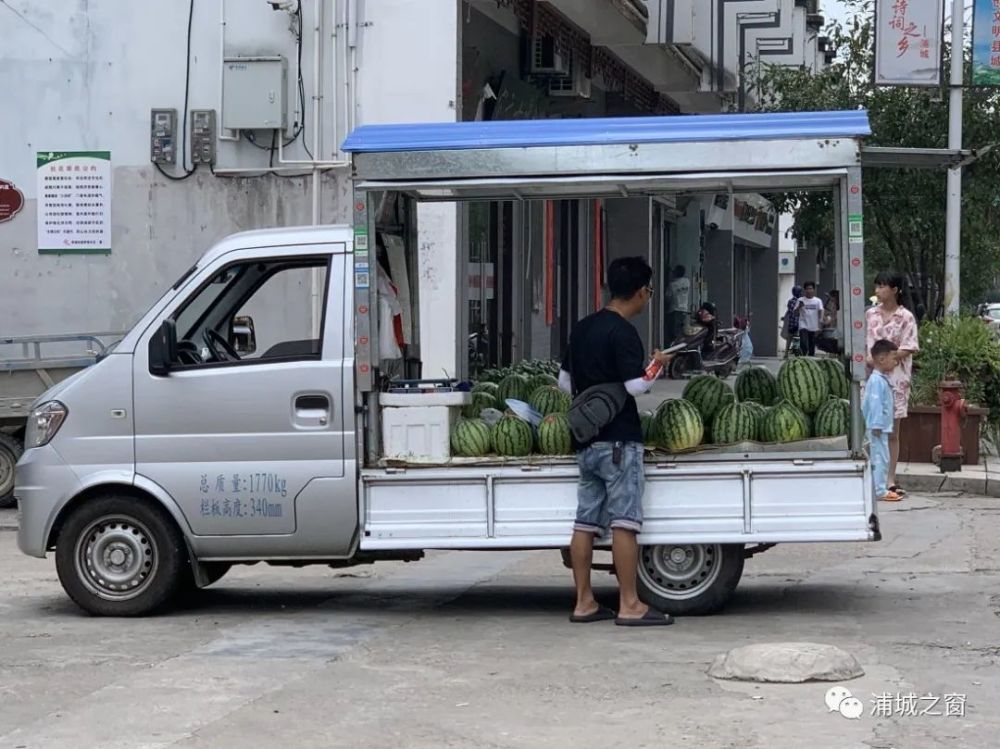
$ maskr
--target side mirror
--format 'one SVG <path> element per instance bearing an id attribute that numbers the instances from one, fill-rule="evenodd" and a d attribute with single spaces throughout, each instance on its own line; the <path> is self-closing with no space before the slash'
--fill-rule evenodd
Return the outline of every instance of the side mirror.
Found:
<path id="1" fill-rule="evenodd" d="M 230 325 L 229 342 L 241 357 L 255 353 L 257 348 L 254 323 L 253 318 L 249 316 L 239 316 L 233 318 Z"/>
<path id="2" fill-rule="evenodd" d="M 152 374 L 160 376 L 165 376 L 169 374 L 173 363 L 177 361 L 177 348 L 176 325 L 173 320 L 169 319 L 163 321 L 160 327 L 150 340 L 149 349 L 149 369 Z"/>

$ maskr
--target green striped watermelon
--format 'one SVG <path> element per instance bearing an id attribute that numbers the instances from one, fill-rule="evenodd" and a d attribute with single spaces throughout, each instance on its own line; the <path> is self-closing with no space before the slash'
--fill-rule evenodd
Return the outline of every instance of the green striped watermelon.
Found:
<path id="1" fill-rule="evenodd" d="M 467 418 L 475 418 L 479 417 L 483 409 L 495 407 L 496 401 L 495 397 L 487 391 L 475 391 L 471 393 L 472 403 L 462 408 L 462 415 Z"/>
<path id="2" fill-rule="evenodd" d="M 730 444 L 757 439 L 759 415 L 756 407 L 744 403 L 733 403 L 725 406 L 718 412 L 713 422 L 711 434 L 714 444 Z"/>
<path id="3" fill-rule="evenodd" d="M 500 383 L 498 389 L 498 401 L 502 408 L 505 408 L 506 399 L 516 399 L 526 402 L 530 394 L 528 380 L 526 376 L 519 374 L 512 374 L 503 378 Z"/>
<path id="4" fill-rule="evenodd" d="M 831 398 L 822 404 L 815 414 L 814 421 L 814 437 L 831 437 L 847 435 L 849 431 L 851 414 L 849 401 L 845 399 Z"/>
<path id="5" fill-rule="evenodd" d="M 758 426 L 768 409 L 762 404 L 754 400 L 742 401 L 742 405 L 743 405 L 753 410 L 757 418 Z"/>
<path id="6" fill-rule="evenodd" d="M 783 398 L 807 414 L 813 414 L 829 395 L 829 379 L 826 372 L 816 359 L 808 357 L 794 357 L 783 363 L 777 378 L 779 390 Z"/>
<path id="7" fill-rule="evenodd" d="M 639 413 L 642 429 L 643 439 L 644 443 L 648 445 L 655 444 L 656 441 L 654 437 L 655 431 L 654 429 L 653 431 L 654 419 L 653 413 L 649 411 L 642 411 Z"/>
<path id="8" fill-rule="evenodd" d="M 735 397 L 730 387 L 720 379 L 712 375 L 697 375 L 688 382 L 683 391 L 682 398 L 696 407 L 705 425 L 711 424 L 715 416 L 724 405 L 733 402 Z"/>
<path id="9" fill-rule="evenodd" d="M 542 385 L 533 391 L 528 398 L 528 403 L 543 416 L 554 413 L 564 413 L 568 412 L 572 402 L 571 397 L 557 387 L 550 385 Z"/>
<path id="10" fill-rule="evenodd" d="M 776 377 L 766 366 L 756 365 L 742 369 L 735 380 L 735 395 L 741 401 L 756 401 L 765 406 L 771 406 L 778 399 L 778 389 Z"/>
<path id="11" fill-rule="evenodd" d="M 571 432 L 568 417 L 562 413 L 553 413 L 544 417 L 538 427 L 538 440 L 539 452 L 546 455 L 570 455 L 573 451 Z"/>
<path id="12" fill-rule="evenodd" d="M 809 436 L 804 415 L 801 410 L 787 400 L 782 400 L 767 411 L 761 424 L 761 440 L 765 442 L 776 443 L 790 442 L 804 439 Z"/>
<path id="13" fill-rule="evenodd" d="M 502 456 L 524 456 L 530 454 L 534 442 L 532 430 L 528 423 L 513 415 L 505 415 L 492 431 L 493 445 L 495 452 Z"/>
<path id="14" fill-rule="evenodd" d="M 498 384 L 493 382 L 482 381 L 476 383 L 472 388 L 473 393 L 482 392 L 489 393 L 495 400 L 497 397 L 499 392 L 499 388 Z"/>
<path id="15" fill-rule="evenodd" d="M 557 378 L 543 372 L 542 374 L 535 374 L 530 376 L 528 382 L 528 390 L 529 394 L 543 386 L 557 386 L 558 384 Z"/>
<path id="16" fill-rule="evenodd" d="M 491 449 L 491 430 L 485 421 L 477 418 L 459 419 L 453 429 L 451 436 L 451 446 L 453 454 L 465 457 L 480 457 L 488 454 Z"/>
<path id="17" fill-rule="evenodd" d="M 698 446 L 701 442 L 704 435 L 704 427 L 702 418 L 697 408 L 686 399 L 676 399 L 663 402 L 659 407 L 654 417 L 657 442 L 658 445 L 670 451 L 681 451 Z"/>
<path id="18" fill-rule="evenodd" d="M 850 386 L 844 363 L 837 359 L 825 358 L 818 360 L 829 378 L 829 393 L 836 398 L 845 399 L 849 399 Z"/>

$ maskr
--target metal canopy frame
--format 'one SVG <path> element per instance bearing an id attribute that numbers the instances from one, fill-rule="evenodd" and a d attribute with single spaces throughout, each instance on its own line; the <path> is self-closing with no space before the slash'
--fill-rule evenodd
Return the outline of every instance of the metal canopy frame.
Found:
<path id="1" fill-rule="evenodd" d="M 367 451 L 369 459 L 378 459 L 378 394 L 374 385 L 378 331 L 371 310 L 378 310 L 368 253 L 374 249 L 376 207 L 372 195 L 393 190 L 421 202 L 574 199 L 609 197 L 652 197 L 660 194 L 829 190 L 833 193 L 838 267 L 843 296 L 845 350 L 852 367 L 852 450 L 861 450 L 860 381 L 864 377 L 863 224 L 861 205 L 862 137 L 869 134 L 866 112 L 845 113 L 812 113 L 803 128 L 797 115 L 750 115 L 730 118 L 731 132 L 721 124 L 727 117 L 637 118 L 628 124 L 618 120 L 554 121 L 507 123 L 440 123 L 416 126 L 367 126 L 354 131 L 344 144 L 344 150 L 353 152 L 355 251 L 356 376 L 359 387 L 359 405 L 367 415 L 370 440 Z M 639 135 L 629 129 L 636 123 Z"/>

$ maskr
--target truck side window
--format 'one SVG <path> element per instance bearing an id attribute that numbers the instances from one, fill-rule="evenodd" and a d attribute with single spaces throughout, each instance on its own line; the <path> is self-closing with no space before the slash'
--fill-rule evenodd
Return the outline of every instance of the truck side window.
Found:
<path id="1" fill-rule="evenodd" d="M 179 360 L 177 366 L 200 366 L 213 363 L 318 358 L 321 351 L 321 326 L 313 315 L 322 315 L 327 280 L 328 260 L 325 256 L 237 262 L 222 269 L 189 298 L 175 316 Z"/>

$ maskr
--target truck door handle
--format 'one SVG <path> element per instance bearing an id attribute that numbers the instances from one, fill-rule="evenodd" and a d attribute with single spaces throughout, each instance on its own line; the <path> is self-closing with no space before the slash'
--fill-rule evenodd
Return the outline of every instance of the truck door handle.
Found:
<path id="1" fill-rule="evenodd" d="M 300 395 L 295 400 L 295 409 L 301 411 L 329 411 L 330 407 L 329 399 L 323 395 Z"/>

